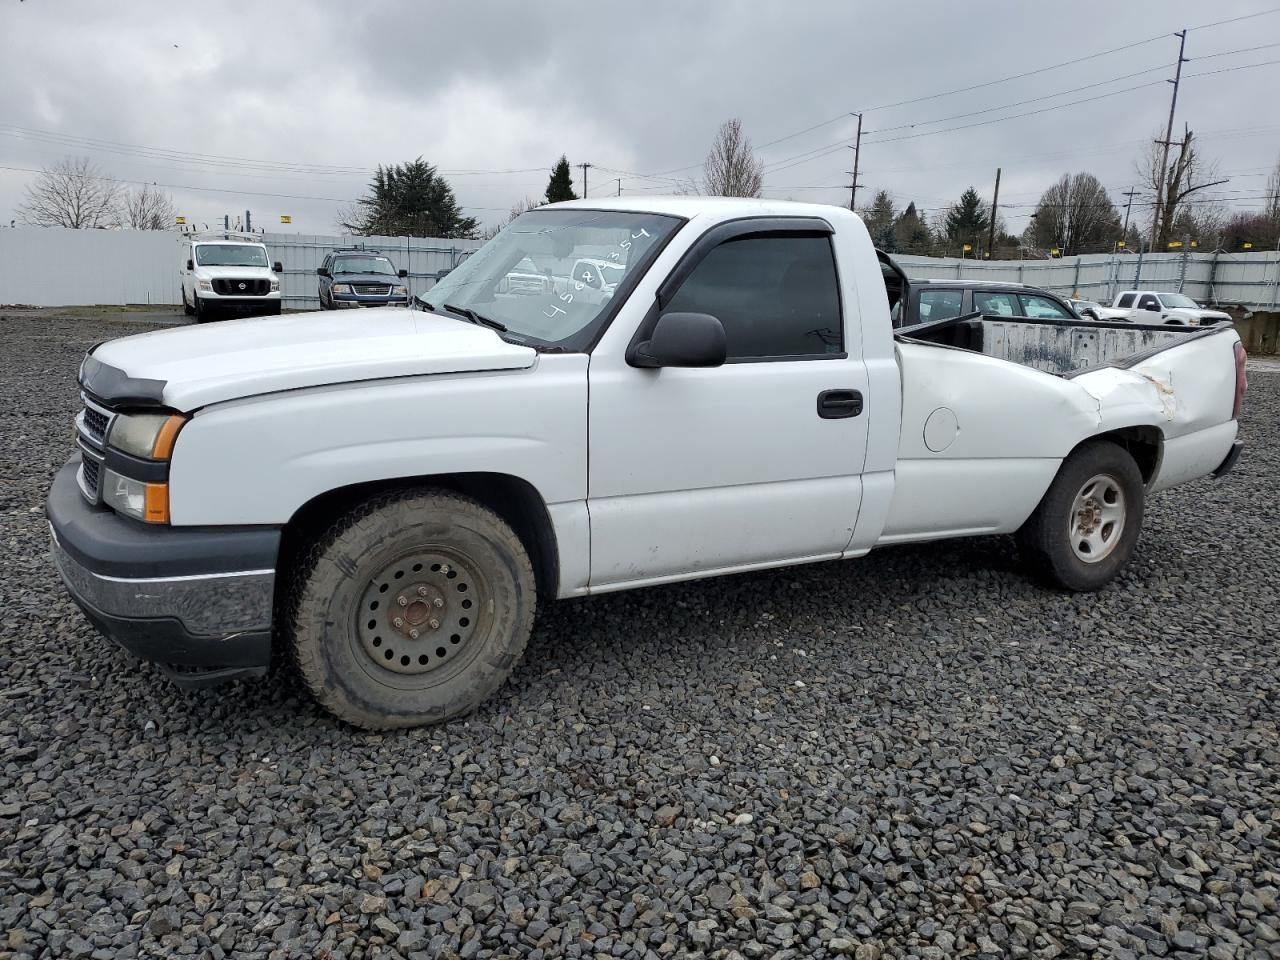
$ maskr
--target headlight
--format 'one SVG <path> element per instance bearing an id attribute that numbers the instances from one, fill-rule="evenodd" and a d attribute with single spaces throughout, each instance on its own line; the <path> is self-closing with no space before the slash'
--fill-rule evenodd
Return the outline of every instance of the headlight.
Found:
<path id="1" fill-rule="evenodd" d="M 167 523 L 169 519 L 168 488 L 165 483 L 148 483 L 123 476 L 110 469 L 104 469 L 101 484 L 102 501 L 105 505 L 126 516 L 148 523 Z"/>
<path id="2" fill-rule="evenodd" d="M 393 290 L 393 294 L 397 296 L 407 296 L 408 291 L 406 286 L 396 286 Z"/>
<path id="3" fill-rule="evenodd" d="M 336 294 L 347 294 L 351 293 L 351 285 L 344 283 L 335 283 L 332 288 L 332 292 Z"/>
<path id="4" fill-rule="evenodd" d="M 127 414 L 118 416 L 112 424 L 107 441 L 109 446 L 134 456 L 162 460 L 168 459 L 178 432 L 185 421 L 181 415 L 155 414 Z"/>
<path id="5" fill-rule="evenodd" d="M 197 280 L 197 286 L 200 291 L 212 292 L 212 282 L 209 280 Z"/>
<path id="6" fill-rule="evenodd" d="M 278 292 L 280 289 L 280 281 L 277 279 L 271 279 L 269 288 L 270 292 Z"/>
<path id="7" fill-rule="evenodd" d="M 128 462 L 117 456 L 113 462 L 112 451 L 151 461 L 168 461 L 171 457 L 177 436 L 187 418 L 177 414 L 121 414 L 114 419 L 107 436 L 107 461 L 122 470 L 131 471 Z M 111 467 L 104 467 L 100 487 L 103 503 L 122 514 L 147 523 L 169 523 L 169 495 L 167 482 L 148 482 L 124 475 Z"/>

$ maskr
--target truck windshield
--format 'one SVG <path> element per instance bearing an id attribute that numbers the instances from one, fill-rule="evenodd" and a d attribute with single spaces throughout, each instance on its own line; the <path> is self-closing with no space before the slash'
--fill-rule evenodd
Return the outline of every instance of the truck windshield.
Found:
<path id="1" fill-rule="evenodd" d="M 532 211 L 520 216 L 420 298 L 431 308 L 444 311 L 446 303 L 467 308 L 504 324 L 513 335 L 579 350 L 602 320 L 620 284 L 643 268 L 681 221 L 677 218 L 649 213 L 571 209 Z"/>
<path id="2" fill-rule="evenodd" d="M 196 246 L 195 259 L 197 264 L 207 266 L 229 266 L 268 267 L 268 262 L 265 248 L 248 244 L 200 244 Z"/>
<path id="3" fill-rule="evenodd" d="M 1174 293 L 1163 293 L 1159 295 L 1165 307 L 1172 308 L 1185 308 L 1198 309 L 1199 305 L 1190 298 L 1182 294 Z"/>
<path id="4" fill-rule="evenodd" d="M 394 276 L 397 272 L 389 260 L 385 258 L 363 257 L 337 257 L 331 272 L 335 274 L 373 274 Z"/>

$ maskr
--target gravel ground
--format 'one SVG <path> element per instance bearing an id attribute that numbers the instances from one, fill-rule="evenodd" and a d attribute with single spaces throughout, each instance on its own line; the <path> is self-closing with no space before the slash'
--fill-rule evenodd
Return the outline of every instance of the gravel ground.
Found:
<path id="1" fill-rule="evenodd" d="M 1280 957 L 1280 700 L 1274 627 L 1279 620 L 1276 476 L 1280 470 L 1280 375 L 1254 372 L 1244 426 L 1251 447 L 1233 476 L 1153 497 L 1137 558 L 1121 581 L 1098 596 L 1047 593 L 1024 579 L 1006 538 L 889 550 L 854 564 L 827 564 L 558 604 L 543 613 L 514 682 L 466 723 L 385 736 L 351 731 L 318 712 L 291 677 L 183 694 L 97 636 L 60 590 L 45 553 L 44 488 L 70 446 L 74 370 L 87 345 L 128 329 L 96 321 L 6 321 L 0 420 L 0 954 L 18 957 L 646 957 Z"/>

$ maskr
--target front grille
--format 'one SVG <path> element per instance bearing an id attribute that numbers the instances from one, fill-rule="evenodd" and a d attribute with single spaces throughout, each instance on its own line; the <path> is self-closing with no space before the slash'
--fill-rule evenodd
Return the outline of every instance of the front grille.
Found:
<path id="1" fill-rule="evenodd" d="M 216 293 L 223 296 L 261 296 L 269 292 L 269 280 L 262 278 L 215 278 L 213 282 L 213 288 Z"/>
<path id="2" fill-rule="evenodd" d="M 99 462 L 84 455 L 81 468 L 83 491 L 86 497 L 96 502 L 98 494 L 100 467 Z"/>
<path id="3" fill-rule="evenodd" d="M 88 436 L 99 443 L 103 443 L 110 418 L 107 414 L 91 407 L 86 406 L 83 412 L 83 423 Z"/>
<path id="4" fill-rule="evenodd" d="M 390 294 L 391 286 L 382 284 L 358 284 L 352 284 L 353 291 L 358 295 L 381 296 L 386 296 Z"/>

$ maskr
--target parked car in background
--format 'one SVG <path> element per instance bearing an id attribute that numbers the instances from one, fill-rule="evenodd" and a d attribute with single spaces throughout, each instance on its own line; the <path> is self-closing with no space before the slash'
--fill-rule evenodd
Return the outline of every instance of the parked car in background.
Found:
<path id="1" fill-rule="evenodd" d="M 1206 326 L 1232 320 L 1231 316 L 1223 311 L 1204 308 L 1182 293 L 1148 290 L 1126 290 L 1116 296 L 1110 312 L 1114 318 L 1143 323 L 1162 323 L 1174 325 Z"/>
<path id="2" fill-rule="evenodd" d="M 1079 319 L 1077 315 L 1064 299 L 1046 291 L 1023 284 L 979 281 L 926 280 L 910 279 L 906 296 L 895 310 L 894 327 L 951 319 L 975 313 L 1014 317 L 1057 320 Z"/>
<path id="3" fill-rule="evenodd" d="M 1095 301 L 1076 298 L 1067 298 L 1065 301 L 1080 318 L 1085 319 L 1098 320 L 1109 319 L 1104 316 L 1105 307 Z"/>
<path id="4" fill-rule="evenodd" d="M 388 258 L 375 250 L 353 249 L 337 249 L 330 253 L 316 272 L 319 277 L 319 297 L 322 309 L 393 306 L 407 306 L 409 298 L 407 282 L 408 270 L 396 268 Z"/>
<path id="5" fill-rule="evenodd" d="M 102 631 L 188 685 L 260 673 L 287 656 L 321 705 L 353 724 L 378 729 L 436 722 L 468 712 L 500 687 L 523 655 L 537 606 L 553 600 L 815 561 L 860 557 L 882 545 L 1017 532 L 1024 564 L 1046 582 L 1071 591 L 1098 590 L 1125 569 L 1139 538 L 1147 494 L 1231 469 L 1241 450 L 1237 423 L 1245 391 L 1244 353 L 1234 328 L 1139 328 L 1081 323 L 1058 298 L 1030 288 L 934 282 L 908 286 L 935 321 L 893 334 L 890 315 L 906 276 L 886 257 L 880 264 L 861 218 L 835 206 L 723 198 L 632 198 L 578 200 L 525 212 L 405 311 L 375 311 L 361 324 L 316 314 L 244 329 L 175 328 L 101 343 L 81 362 L 77 452 L 56 475 L 47 505 L 54 558 L 71 593 Z M 570 289 L 517 298 L 497 291 L 524 258 L 577 262 L 612 250 L 622 273 L 607 298 L 579 277 Z M 990 315 L 938 320 L 975 306 Z"/>
<path id="6" fill-rule="evenodd" d="M 181 289 L 184 311 L 199 323 L 227 315 L 249 316 L 278 315 L 281 311 L 280 273 L 283 265 L 270 262 L 266 246 L 255 234 L 220 232 L 181 235 L 179 241 Z"/>

